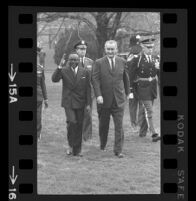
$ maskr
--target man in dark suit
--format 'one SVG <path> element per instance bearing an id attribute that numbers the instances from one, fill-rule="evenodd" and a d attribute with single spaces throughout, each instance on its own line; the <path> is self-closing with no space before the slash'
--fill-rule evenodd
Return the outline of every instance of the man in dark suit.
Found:
<path id="1" fill-rule="evenodd" d="M 87 57 L 86 56 L 87 46 L 88 46 L 86 42 L 83 40 L 82 40 L 78 42 L 74 45 L 74 47 L 80 59 L 80 65 L 87 70 L 88 70 L 90 75 L 91 75 L 92 68 L 93 62 L 94 61 Z M 92 138 L 92 101 L 90 105 L 91 107 L 91 109 L 89 113 L 85 108 L 84 113 L 83 130 L 82 134 L 84 141 L 86 141 Z M 91 96 L 93 102 L 94 94 L 94 93 L 92 85 L 91 86 Z"/>
<path id="2" fill-rule="evenodd" d="M 131 73 L 134 78 L 135 78 L 136 88 L 136 92 L 138 99 L 140 103 L 138 118 L 138 123 L 140 127 L 139 134 L 140 138 L 146 136 L 148 129 L 150 130 L 153 142 L 158 142 L 156 141 L 160 140 L 160 136 L 156 133 L 153 122 L 153 107 L 154 99 L 157 98 L 157 75 L 159 79 L 159 75 L 160 71 L 159 69 L 159 65 L 155 60 L 152 55 L 152 49 L 154 45 L 153 40 L 149 39 L 148 39 L 141 41 L 142 48 L 142 51 L 139 56 L 140 57 L 134 58 L 136 65 L 132 65 L 132 69 Z M 131 82 L 131 87 L 133 87 L 134 82 Z"/>
<path id="3" fill-rule="evenodd" d="M 47 92 L 46 87 L 45 80 L 44 69 L 44 65 L 43 58 L 42 56 L 44 52 L 42 52 L 42 48 L 38 47 L 37 48 L 37 138 L 39 142 L 41 139 L 42 119 L 42 109 L 43 101 L 46 109 L 48 106 Z"/>
<path id="4" fill-rule="evenodd" d="M 124 108 L 126 99 L 126 95 L 130 97 L 129 79 L 126 67 L 126 61 L 120 57 L 116 56 L 117 52 L 117 42 L 113 40 L 105 42 L 105 48 L 106 56 L 95 61 L 92 74 L 92 81 L 98 105 L 99 126 L 100 146 L 100 150 L 105 150 L 105 146 L 106 147 L 109 128 L 110 119 L 110 115 L 114 116 L 113 117 L 115 129 L 115 133 L 114 154 L 120 158 L 124 157 L 122 153 L 123 140 L 124 142 L 123 122 Z"/>
<path id="5" fill-rule="evenodd" d="M 82 156 L 81 152 L 82 142 L 82 130 L 84 115 L 84 109 L 86 108 L 87 111 L 90 112 L 91 95 L 90 76 L 88 71 L 79 65 L 79 57 L 75 52 L 69 55 L 67 64 L 63 69 L 61 64 L 65 62 L 63 60 L 60 64 L 53 74 L 52 79 L 53 82 L 58 82 L 62 79 L 63 86 L 62 99 L 61 105 L 65 110 L 67 121 L 67 135 L 68 143 L 70 147 L 70 150 L 68 150 L 67 154 L 72 154 L 75 156 Z"/>

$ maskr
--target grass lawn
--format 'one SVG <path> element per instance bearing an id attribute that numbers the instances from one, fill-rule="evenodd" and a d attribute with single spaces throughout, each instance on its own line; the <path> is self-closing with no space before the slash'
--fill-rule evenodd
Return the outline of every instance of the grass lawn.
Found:
<path id="1" fill-rule="evenodd" d="M 124 126 L 125 138 L 123 152 L 126 155 L 121 160 L 113 155 L 114 133 L 114 127 L 112 117 L 110 124 L 110 129 L 108 138 L 107 151 L 103 153 L 99 150 L 98 121 L 95 100 L 93 107 L 93 136 L 92 140 L 83 143 L 82 152 L 84 156 L 80 158 L 68 156 L 65 153 L 67 145 L 66 128 L 66 119 L 64 109 L 60 106 L 61 100 L 62 83 L 52 83 L 51 78 L 51 72 L 45 72 L 49 103 L 49 109 L 43 110 L 42 123 L 42 139 L 38 145 L 38 176 L 37 180 L 38 184 L 38 194 L 160 194 L 160 142 L 153 143 L 149 134 L 144 138 L 140 138 L 137 133 L 131 133 L 129 111 L 127 101 L 124 118 Z M 160 133 L 160 108 L 159 99 L 156 99 L 154 105 L 154 121 L 156 130 Z"/>

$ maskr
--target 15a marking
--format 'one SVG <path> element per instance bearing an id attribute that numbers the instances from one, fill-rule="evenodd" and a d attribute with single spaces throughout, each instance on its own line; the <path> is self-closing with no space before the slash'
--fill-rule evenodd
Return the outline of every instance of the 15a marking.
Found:
<path id="1" fill-rule="evenodd" d="M 11 68 L 9 73 L 8 73 L 11 83 L 10 85 L 9 83 L 9 96 L 10 100 L 9 103 L 13 103 L 18 101 L 16 100 L 18 100 L 16 96 L 17 96 L 18 89 L 17 88 L 17 84 L 15 83 L 13 83 L 16 75 L 16 72 L 13 72 L 13 64 L 11 64 Z"/>
<path id="2" fill-rule="evenodd" d="M 15 187 L 14 189 L 14 185 L 18 177 L 18 175 L 15 175 L 15 168 L 16 167 L 12 166 L 12 175 L 9 175 L 10 180 L 12 185 L 13 185 L 13 188 L 10 188 L 9 191 L 9 196 L 8 194 L 9 200 L 13 200 L 17 198 L 16 189 Z"/>

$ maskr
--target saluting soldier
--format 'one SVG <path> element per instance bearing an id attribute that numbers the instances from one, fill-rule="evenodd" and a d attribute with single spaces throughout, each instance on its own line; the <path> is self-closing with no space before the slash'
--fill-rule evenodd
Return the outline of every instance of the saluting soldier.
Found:
<path id="1" fill-rule="evenodd" d="M 153 142 L 157 142 L 160 138 L 159 134 L 156 132 L 154 127 L 153 120 L 153 103 L 155 98 L 157 98 L 157 75 L 159 78 L 159 62 L 156 61 L 152 55 L 152 49 L 154 45 L 153 41 L 155 40 L 153 39 L 148 39 L 141 41 L 142 51 L 139 56 L 140 57 L 135 58 L 135 63 L 136 61 L 137 65 L 134 65 L 134 69 L 132 70 L 133 76 L 135 76 L 136 87 L 136 91 L 138 98 L 140 102 L 139 112 L 138 119 L 138 123 L 140 127 L 139 134 L 140 138 L 146 136 L 148 129 L 150 130 Z M 133 87 L 133 82 L 131 82 L 131 87 Z"/>
<path id="2" fill-rule="evenodd" d="M 41 122 L 42 118 L 42 105 L 44 101 L 45 108 L 49 107 L 48 106 L 47 92 L 46 87 L 45 81 L 44 68 L 44 60 L 43 58 L 44 52 L 42 52 L 40 47 L 37 47 L 37 136 L 38 142 L 41 138 L 41 134 L 42 124 Z"/>
<path id="3" fill-rule="evenodd" d="M 93 64 L 93 60 L 87 57 L 86 56 L 87 49 L 88 45 L 86 41 L 82 40 L 78 42 L 74 45 L 75 50 L 78 55 L 80 60 L 80 65 L 88 71 L 91 77 L 92 66 Z M 92 103 L 91 101 L 90 107 L 91 109 L 89 113 L 85 108 L 84 114 L 83 129 L 82 133 L 83 139 L 85 141 L 86 141 L 92 138 Z M 94 91 L 91 83 L 91 99 L 93 102 L 94 95 Z"/>

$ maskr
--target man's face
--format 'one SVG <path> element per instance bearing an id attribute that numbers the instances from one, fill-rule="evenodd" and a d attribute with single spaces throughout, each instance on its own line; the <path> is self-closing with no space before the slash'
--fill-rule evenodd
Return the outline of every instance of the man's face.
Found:
<path id="1" fill-rule="evenodd" d="M 146 54 L 151 55 L 153 50 L 152 47 L 148 48 L 150 47 L 145 47 L 144 45 L 143 50 L 145 53 Z"/>
<path id="2" fill-rule="evenodd" d="M 105 51 L 108 57 L 113 58 L 117 53 L 117 47 L 115 43 L 108 43 L 107 45 L 106 43 L 105 50 Z"/>
<path id="3" fill-rule="evenodd" d="M 76 54 L 70 54 L 69 59 L 68 59 L 70 67 L 75 68 L 78 66 L 79 62 L 79 56 Z"/>
<path id="4" fill-rule="evenodd" d="M 86 45 L 79 45 L 76 50 L 76 51 L 80 58 L 81 57 L 85 57 L 87 48 Z"/>

